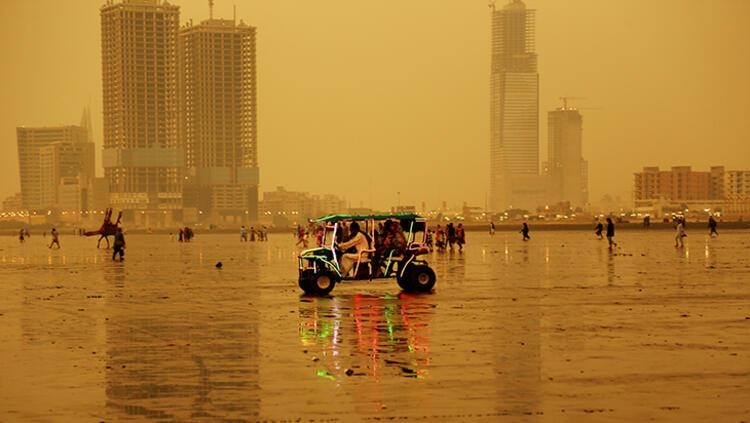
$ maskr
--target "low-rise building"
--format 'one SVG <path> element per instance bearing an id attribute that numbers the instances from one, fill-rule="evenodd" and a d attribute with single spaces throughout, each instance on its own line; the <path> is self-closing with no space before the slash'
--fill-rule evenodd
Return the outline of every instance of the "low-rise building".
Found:
<path id="1" fill-rule="evenodd" d="M 675 166 L 668 170 L 661 170 L 657 167 L 644 167 L 642 172 L 634 173 L 634 196 L 635 208 L 639 210 L 652 211 L 657 216 L 668 211 L 702 210 L 711 212 L 720 211 L 726 215 L 735 215 L 740 216 L 750 211 L 750 171 L 725 170 L 724 166 L 712 166 L 709 171 L 693 171 L 690 166 Z"/>
<path id="2" fill-rule="evenodd" d="M 23 209 L 22 194 L 18 192 L 4 199 L 2 203 L 2 210 L 7 212 L 14 211 L 19 211 Z"/>
<path id="3" fill-rule="evenodd" d="M 285 226 L 299 224 L 326 214 L 341 213 L 347 210 L 345 200 L 330 194 L 320 195 L 312 195 L 306 192 L 287 191 L 284 187 L 277 187 L 276 191 L 263 192 L 263 199 L 260 203 L 261 217 L 262 221 L 270 222 L 277 226 Z"/>

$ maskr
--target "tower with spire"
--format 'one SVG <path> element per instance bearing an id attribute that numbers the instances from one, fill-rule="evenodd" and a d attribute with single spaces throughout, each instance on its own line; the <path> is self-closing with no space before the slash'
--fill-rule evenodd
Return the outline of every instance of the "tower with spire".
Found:
<path id="1" fill-rule="evenodd" d="M 537 69 L 537 56 L 535 52 L 535 11 L 528 9 L 522 0 L 513 0 L 500 9 L 491 4 L 492 39 L 491 45 L 490 98 L 490 205 L 492 211 L 499 212 L 508 208 L 533 207 L 535 198 L 544 196 L 544 187 L 539 187 L 539 147 L 538 118 L 539 113 L 538 98 L 539 77 Z"/>

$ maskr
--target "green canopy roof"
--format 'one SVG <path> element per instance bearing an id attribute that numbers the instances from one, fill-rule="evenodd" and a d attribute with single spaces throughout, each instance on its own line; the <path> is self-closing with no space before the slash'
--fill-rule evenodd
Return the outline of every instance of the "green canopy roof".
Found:
<path id="1" fill-rule="evenodd" d="M 365 220 L 369 219 L 380 220 L 392 219 L 403 220 L 412 220 L 423 219 L 421 216 L 410 213 L 395 213 L 391 214 L 382 214 L 360 215 L 336 214 L 325 216 L 314 220 L 314 222 L 328 222 L 346 220 Z"/>

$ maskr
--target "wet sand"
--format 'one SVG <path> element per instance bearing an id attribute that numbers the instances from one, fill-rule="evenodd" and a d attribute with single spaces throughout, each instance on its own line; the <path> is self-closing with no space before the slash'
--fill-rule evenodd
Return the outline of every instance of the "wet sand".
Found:
<path id="1" fill-rule="evenodd" d="M 685 250 L 674 250 L 671 232 L 630 231 L 617 235 L 620 248 L 613 254 L 588 231 L 533 232 L 526 244 L 515 233 L 470 234 L 465 253 L 434 253 L 428 258 L 439 278 L 433 295 L 404 295 L 393 280 L 339 284 L 330 298 L 302 297 L 296 283 L 296 251 L 291 235 L 272 234 L 268 243 L 239 243 L 237 235 L 200 235 L 190 244 L 178 244 L 165 235 L 129 235 L 125 263 L 111 262 L 108 251 L 95 249 L 96 239 L 61 236 L 62 250 L 48 250 L 38 235 L 21 246 L 13 236 L 0 238 L 0 421 L 68 422 L 73 421 L 430 421 L 716 421 L 737 422 L 750 420 L 750 231 L 725 231 L 711 240 L 702 231 L 691 230 Z"/>

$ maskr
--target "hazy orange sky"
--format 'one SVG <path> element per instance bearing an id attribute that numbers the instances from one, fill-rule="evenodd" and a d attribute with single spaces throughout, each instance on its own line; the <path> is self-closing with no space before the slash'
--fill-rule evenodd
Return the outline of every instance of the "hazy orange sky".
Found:
<path id="1" fill-rule="evenodd" d="M 258 28 L 259 158 L 261 170 L 261 193 L 284 185 L 287 189 L 344 195 L 351 205 L 385 208 L 399 202 L 436 208 L 443 199 L 454 207 L 466 202 L 483 207 L 488 187 L 490 14 L 486 1 L 450 0 L 382 0 L 369 2 L 346 0 L 215 0 L 214 17 L 232 18 L 232 4 L 237 4 L 237 17 Z M 591 200 L 597 202 L 606 192 L 630 200 L 634 172 L 646 165 L 690 165 L 699 170 L 722 164 L 733 170 L 750 168 L 750 0 L 693 1 L 689 0 L 527 0 L 526 5 L 537 10 L 537 48 L 540 78 L 540 160 L 546 160 L 546 112 L 558 106 L 560 95 L 588 98 L 573 103 L 584 109 L 584 156 L 589 162 Z M 32 0 L 0 2 L 0 198 L 19 191 L 15 127 L 78 124 L 84 105 L 91 104 L 97 150 L 102 146 L 100 25 L 99 12 L 102 0 Z M 208 0 L 172 0 L 181 7 L 181 22 L 208 18 Z M 371 177 L 354 178 L 349 170 L 362 166 Z"/>

